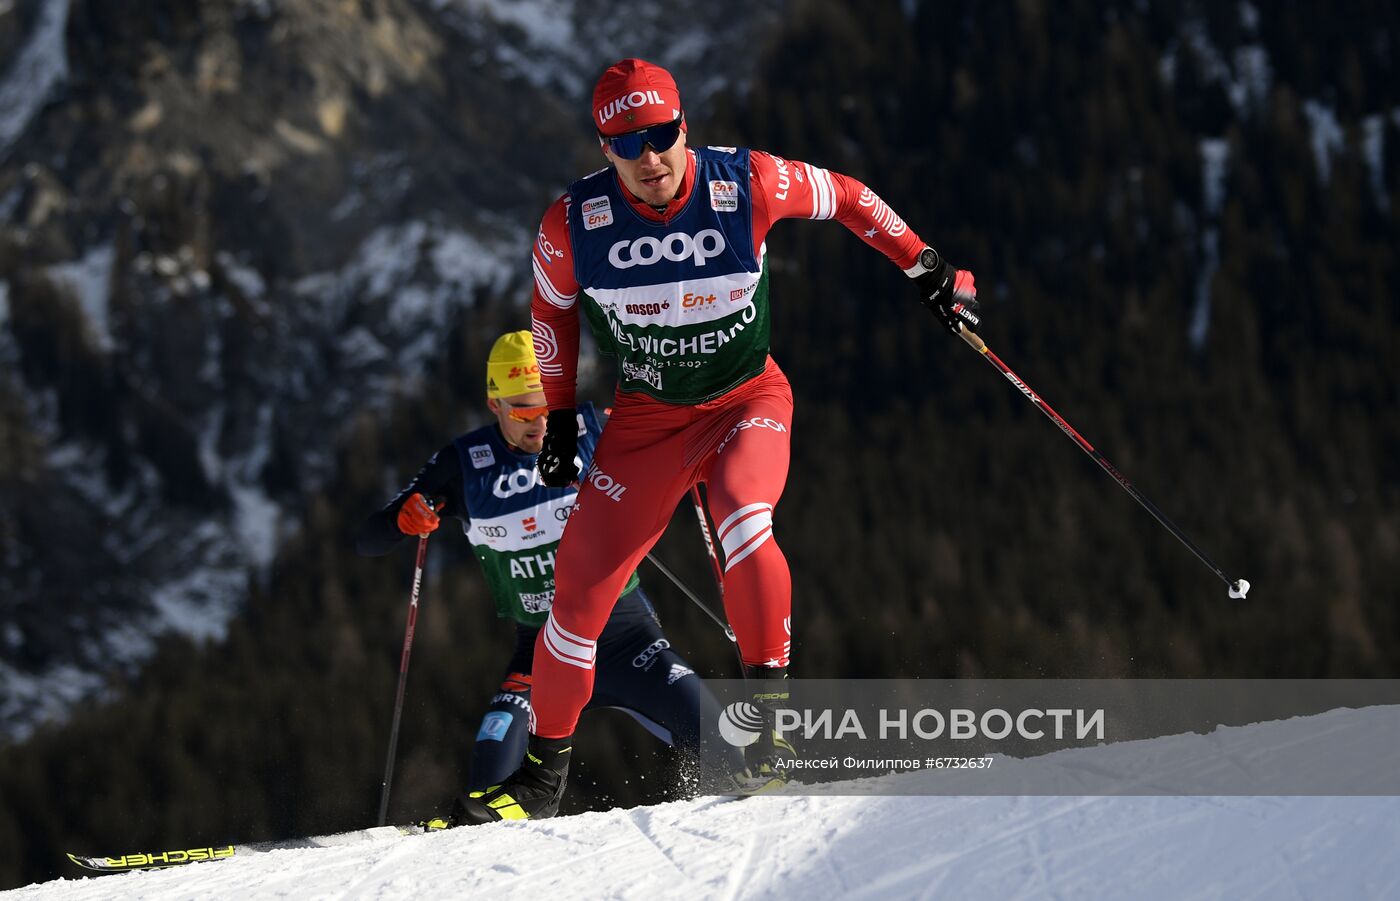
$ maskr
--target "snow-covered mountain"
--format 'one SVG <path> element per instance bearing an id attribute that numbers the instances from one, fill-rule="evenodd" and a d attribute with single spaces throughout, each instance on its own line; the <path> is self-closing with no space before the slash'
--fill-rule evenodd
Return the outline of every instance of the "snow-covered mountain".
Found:
<path id="1" fill-rule="evenodd" d="M 913 797 L 937 791 L 953 771 L 910 772 L 841 785 L 842 794 L 728 800 L 711 798 L 534 822 L 512 822 L 427 835 L 361 834 L 348 844 L 274 851 L 170 870 L 59 880 L 6 893 L 18 901 L 79 901 L 138 897 L 155 901 L 208 897 L 406 899 L 424 897 L 753 898 L 1391 898 L 1400 884 L 1400 800 L 1395 797 L 1297 796 L 1161 796 L 1153 783 L 1165 771 L 1324 770 L 1366 769 L 1371 751 L 1396 745 L 1397 707 L 1374 707 L 1179 736 L 1064 751 L 1026 760 L 996 759 L 1000 795 Z M 1120 796 L 1080 796 L 1075 792 L 1109 777 L 1122 780 Z"/>
<path id="2" fill-rule="evenodd" d="M 449 354 L 472 309 L 485 301 L 522 300 L 535 224 L 552 193 L 597 159 L 587 137 L 586 95 L 605 57 L 648 54 L 696 84 L 687 99 L 697 113 L 719 85 L 742 88 L 750 56 L 737 53 L 720 80 L 700 77 L 712 47 L 758 40 L 776 21 L 777 1 L 714 3 L 664 16 L 642 1 L 611 4 L 606 18 L 589 14 L 587 4 L 385 0 L 349 5 L 313 0 L 122 4 L 71 4 L 66 0 L 6 0 L 0 6 L 0 429 L 6 436 L 0 487 L 0 740 L 20 738 L 147 659 L 164 633 L 217 639 L 302 518 L 306 497 L 326 480 L 348 426 L 422 390 L 424 376 Z"/>

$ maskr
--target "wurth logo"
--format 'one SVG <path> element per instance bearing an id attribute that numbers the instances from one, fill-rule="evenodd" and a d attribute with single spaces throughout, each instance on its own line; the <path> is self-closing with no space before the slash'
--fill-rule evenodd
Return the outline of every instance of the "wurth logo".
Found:
<path id="1" fill-rule="evenodd" d="M 645 91 L 635 91 L 614 100 L 600 109 L 597 114 L 600 127 L 604 125 L 620 112 L 650 105 L 665 105 L 657 90 L 647 90 Z"/>
<path id="2" fill-rule="evenodd" d="M 522 525 L 527 532 L 533 532 L 538 528 L 535 516 L 522 519 Z"/>

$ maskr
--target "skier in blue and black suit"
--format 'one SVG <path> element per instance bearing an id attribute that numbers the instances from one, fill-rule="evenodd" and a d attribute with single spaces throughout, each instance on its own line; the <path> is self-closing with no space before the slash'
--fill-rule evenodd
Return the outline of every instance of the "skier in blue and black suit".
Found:
<path id="1" fill-rule="evenodd" d="M 356 540 L 360 555 L 382 556 L 408 536 L 435 532 L 443 516 L 460 519 L 485 574 L 499 616 L 516 622 L 516 644 L 501 684 L 479 726 L 467 780 L 467 792 L 494 787 L 519 766 L 525 752 L 531 710 L 530 697 L 535 639 L 549 612 L 554 594 L 553 569 L 556 549 L 577 496 L 577 486 L 558 489 L 541 484 L 535 463 L 544 436 L 546 407 L 530 331 L 507 332 L 495 342 L 487 364 L 487 405 L 496 421 L 460 436 L 437 452 L 397 496 L 365 522 Z M 710 690 L 664 636 L 654 609 L 633 572 L 628 578 L 598 643 L 596 685 L 589 708 L 612 707 L 625 710 L 662 741 L 694 753 L 699 743 L 701 717 L 715 723 L 720 711 Z M 603 425 L 591 404 L 577 410 L 579 471 L 586 472 Z M 744 769 L 741 751 L 729 747 L 723 759 L 706 762 L 707 775 L 721 777 Z"/>

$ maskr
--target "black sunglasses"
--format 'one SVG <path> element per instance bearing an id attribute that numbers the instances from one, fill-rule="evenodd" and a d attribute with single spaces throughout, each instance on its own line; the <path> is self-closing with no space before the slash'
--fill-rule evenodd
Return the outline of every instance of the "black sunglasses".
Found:
<path id="1" fill-rule="evenodd" d="M 627 160 L 634 160 L 640 157 L 646 145 L 650 145 L 658 153 L 664 152 L 674 146 L 679 137 L 684 116 L 683 114 L 672 121 L 655 125 L 612 137 L 599 135 L 614 155 Z"/>

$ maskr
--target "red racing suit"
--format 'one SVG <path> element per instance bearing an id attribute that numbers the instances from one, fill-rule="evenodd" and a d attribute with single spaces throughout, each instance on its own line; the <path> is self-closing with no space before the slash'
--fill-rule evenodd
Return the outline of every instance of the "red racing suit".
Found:
<path id="1" fill-rule="evenodd" d="M 597 641 L 624 581 L 660 537 L 678 503 L 693 484 L 704 481 L 724 560 L 724 604 L 746 665 L 787 666 L 790 652 L 791 579 L 786 561 L 773 538 L 773 516 L 788 470 L 792 396 L 785 376 L 768 354 L 768 303 L 765 238 L 771 226 L 783 218 L 835 219 L 912 276 L 924 243 L 875 193 L 854 178 L 761 152 L 729 148 L 689 149 L 680 193 L 662 213 L 635 199 L 609 168 L 579 181 L 544 214 L 534 251 L 533 336 L 549 408 L 575 407 L 581 307 L 603 351 L 619 357 L 619 384 L 611 420 L 597 447 L 557 553 L 555 603 L 536 643 L 534 733 L 552 739 L 572 734 L 580 712 L 591 696 Z"/>

